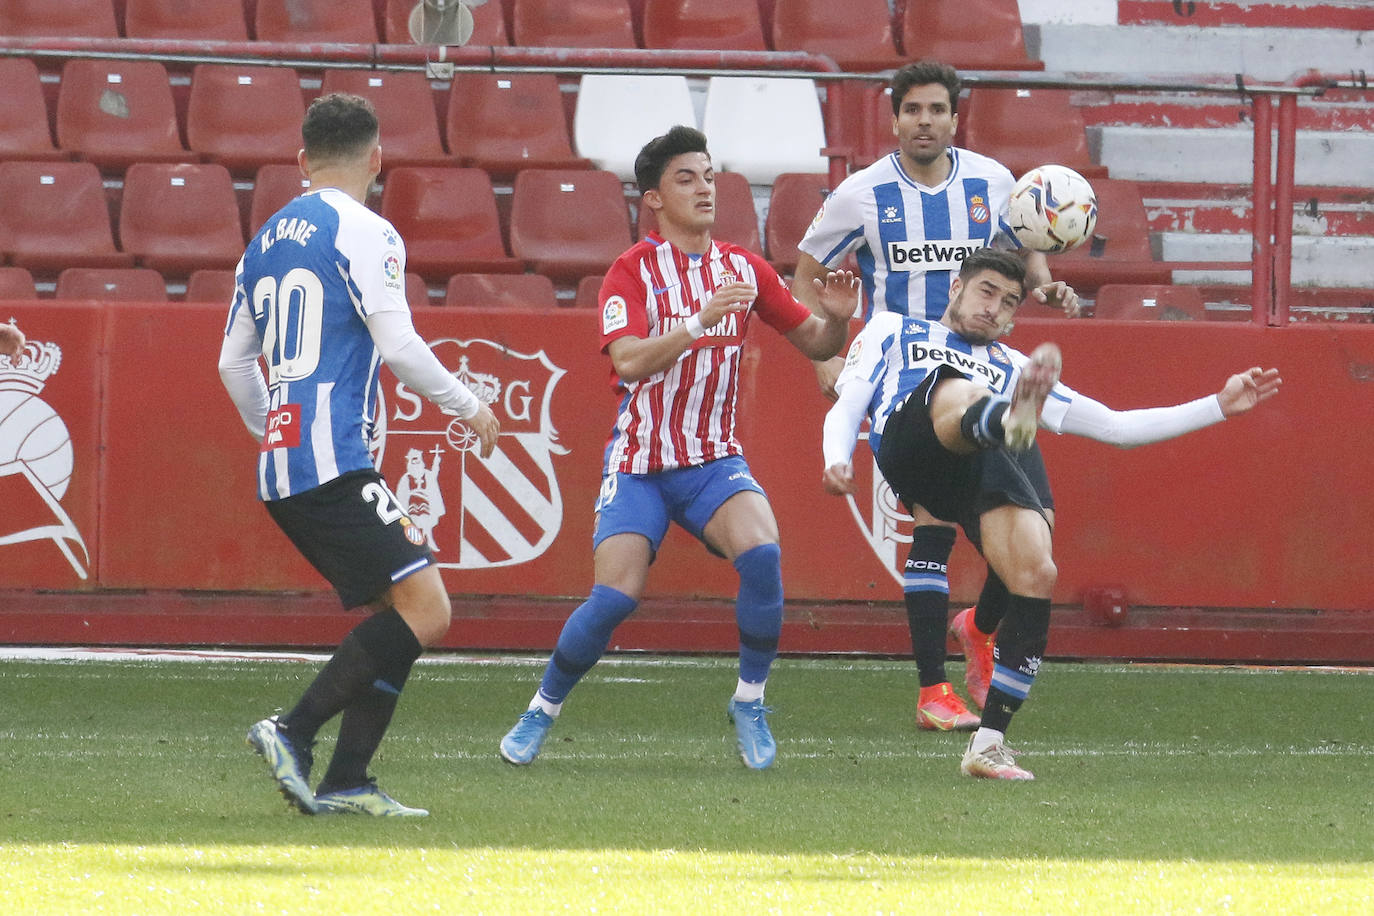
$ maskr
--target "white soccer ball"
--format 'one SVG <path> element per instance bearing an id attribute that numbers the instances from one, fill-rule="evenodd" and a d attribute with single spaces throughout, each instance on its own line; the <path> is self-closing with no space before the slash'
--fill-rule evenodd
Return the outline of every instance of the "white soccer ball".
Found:
<path id="1" fill-rule="evenodd" d="M 1051 164 L 1032 168 L 1017 181 L 1011 194 L 1009 206 L 1009 224 L 1022 245 L 1037 251 L 1052 253 L 1067 251 L 1077 246 L 1093 234 L 1097 216 L 1097 200 L 1091 185 L 1082 175 L 1064 166 Z"/>

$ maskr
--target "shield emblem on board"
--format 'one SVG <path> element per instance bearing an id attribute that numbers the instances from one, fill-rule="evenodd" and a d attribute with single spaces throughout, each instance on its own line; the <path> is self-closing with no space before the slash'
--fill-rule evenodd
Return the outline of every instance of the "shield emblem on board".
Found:
<path id="1" fill-rule="evenodd" d="M 867 447 L 856 447 L 852 461 L 855 475 L 855 493 L 847 496 L 846 501 L 855 520 L 870 547 L 899 586 L 903 585 L 903 571 L 912 538 L 913 521 L 877 468 L 875 459 Z M 862 432 L 859 438 L 859 443 L 867 443 L 867 432 Z"/>
<path id="2" fill-rule="evenodd" d="M 494 411 L 502 427 L 492 456 L 480 458 L 478 436 L 462 419 L 449 415 L 384 371 L 383 382 L 387 402 L 374 444 L 376 464 L 413 524 L 412 539 L 430 545 L 441 568 L 472 569 L 515 565 L 533 560 L 545 552 L 562 527 L 563 502 L 552 458 L 566 454 L 549 417 L 554 391 L 565 370 L 554 365 L 543 351 L 531 354 L 519 353 L 489 340 L 464 341 L 446 338 L 429 342 L 433 352 L 450 371 Z"/>

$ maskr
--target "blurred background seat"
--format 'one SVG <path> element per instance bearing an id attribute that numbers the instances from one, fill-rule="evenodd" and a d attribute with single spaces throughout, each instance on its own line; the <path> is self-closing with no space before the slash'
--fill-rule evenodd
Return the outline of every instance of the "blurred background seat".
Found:
<path id="1" fill-rule="evenodd" d="M 464 272 L 517 272 L 523 269 L 521 262 L 507 254 L 502 235 L 493 186 L 487 172 L 473 168 L 443 168 L 399 167 L 389 172 L 383 190 L 380 213 L 393 224 L 405 242 L 408 268 L 430 281 L 442 281 L 452 274 Z"/>
<path id="2" fill-rule="evenodd" d="M 124 15 L 125 37 L 137 39 L 171 39 L 194 40 L 246 41 L 248 37 L 243 0 L 125 0 Z"/>
<path id="3" fill-rule="evenodd" d="M 809 173 L 783 173 L 774 181 L 765 223 L 766 255 L 780 275 L 794 274 L 799 257 L 798 245 L 832 187 L 827 174 Z"/>
<path id="4" fill-rule="evenodd" d="M 520 169 L 590 167 L 589 161 L 573 154 L 562 95 L 557 78 L 551 73 L 510 74 L 456 73 L 452 81 L 445 121 L 445 129 L 449 151 L 465 165 L 486 169 L 494 178 L 509 179 Z"/>
<path id="5" fill-rule="evenodd" d="M 588 74 L 581 77 L 574 122 L 574 136 L 578 154 L 591 160 L 595 167 L 616 173 L 623 181 L 634 182 L 634 159 L 645 143 L 676 125 L 696 126 L 696 117 L 686 77 L 677 75 L 630 75 Z"/>
<path id="6" fill-rule="evenodd" d="M 445 151 L 441 143 L 434 91 L 423 73 L 408 71 L 387 72 L 356 69 L 331 69 L 324 72 L 321 93 L 345 92 L 365 97 L 373 103 L 379 122 L 384 170 L 397 166 L 457 164 Z"/>
<path id="7" fill-rule="evenodd" d="M 118 34 L 113 4 L 108 0 L 65 0 L 61 3 L 50 0 L 3 0 L 0 4 L 0 35 L 15 37 L 117 38 Z"/>
<path id="8" fill-rule="evenodd" d="M 766 50 L 759 9 L 756 3 L 733 0 L 643 0 L 643 47 L 653 49 L 719 50 L 761 51 Z"/>
<path id="9" fill-rule="evenodd" d="M 493 274 L 461 273 L 451 277 L 446 288 L 445 304 L 449 306 L 548 309 L 557 308 L 554 284 L 549 278 L 540 274 Z"/>
<path id="10" fill-rule="evenodd" d="M 373 44 L 379 42 L 373 0 L 255 0 L 254 31 L 257 40 L 279 42 L 336 42 Z"/>
<path id="11" fill-rule="evenodd" d="M 298 76 L 293 69 L 269 66 L 200 64 L 192 72 L 187 112 L 187 141 L 190 149 L 240 175 L 249 176 L 260 166 L 268 162 L 294 163 L 301 145 L 301 124 L 306 108 Z"/>
<path id="12" fill-rule="evenodd" d="M 245 242 L 231 175 L 219 164 L 171 164 L 137 163 L 126 171 L 118 229 L 123 250 L 136 258 L 139 265 L 157 269 L 169 275 L 184 277 L 199 268 L 233 268 L 243 253 Z"/>
<path id="13" fill-rule="evenodd" d="M 793 78 L 729 77 L 715 76 L 709 79 L 702 128 L 709 140 L 716 169 L 743 173 L 752 184 L 770 184 L 777 175 L 786 172 L 823 172 L 829 163 L 820 151 L 826 146 L 825 129 L 814 80 Z"/>
<path id="14" fill-rule="evenodd" d="M 166 285 L 163 275 L 159 271 L 147 268 L 85 268 L 75 267 L 62 270 L 56 281 L 55 298 L 60 300 L 85 299 L 110 302 L 116 301 L 164 302 L 168 300 Z"/>
<path id="15" fill-rule="evenodd" d="M 57 139 L 60 147 L 107 170 L 122 169 L 137 161 L 194 161 L 197 157 L 182 146 L 167 70 L 157 61 L 74 59 L 64 65 L 57 105 Z"/>
<path id="16" fill-rule="evenodd" d="M 70 159 L 70 154 L 57 148 L 54 144 L 43 87 L 37 66 L 30 58 L 0 58 L 0 160 L 28 159 L 33 160 Z"/>
<path id="17" fill-rule="evenodd" d="M 636 47 L 629 4 L 623 0 L 511 0 L 513 45 L 528 47 L 629 48 Z"/>
<path id="18" fill-rule="evenodd" d="M 110 209 L 100 172 L 94 164 L 86 162 L 5 162 L 0 165 L 0 250 L 12 265 L 29 268 L 37 274 L 57 272 L 66 267 L 132 267 L 132 257 L 115 249 Z"/>
<path id="19" fill-rule="evenodd" d="M 526 169 L 517 175 L 514 186 L 510 229 L 512 254 L 524 260 L 535 272 L 547 275 L 557 283 L 573 286 L 585 275 L 606 271 L 614 260 L 632 244 L 627 206 L 621 181 L 614 173 L 602 170 L 585 171 Z"/>

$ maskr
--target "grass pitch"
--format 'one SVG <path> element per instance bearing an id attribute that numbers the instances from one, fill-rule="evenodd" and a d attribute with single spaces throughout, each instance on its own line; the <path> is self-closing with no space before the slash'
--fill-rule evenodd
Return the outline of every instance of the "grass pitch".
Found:
<path id="1" fill-rule="evenodd" d="M 242 736 L 251 722 L 296 699 L 319 661 L 0 661 L 0 913 L 672 913 L 1367 913 L 1374 910 L 1374 716 L 1370 672 L 1046 664 L 1010 735 L 1035 783 L 997 784 L 958 776 L 965 736 L 917 732 L 913 723 L 915 668 L 907 661 L 783 659 L 768 687 L 780 757 L 772 771 L 749 772 L 738 762 L 724 708 L 735 677 L 732 659 L 635 657 L 606 659 L 578 688 L 536 763 L 517 769 L 497 759 L 496 744 L 532 695 L 543 661 L 503 657 L 419 665 L 374 767 L 384 788 L 405 802 L 432 809 L 426 820 L 307 817 L 290 813 Z"/>

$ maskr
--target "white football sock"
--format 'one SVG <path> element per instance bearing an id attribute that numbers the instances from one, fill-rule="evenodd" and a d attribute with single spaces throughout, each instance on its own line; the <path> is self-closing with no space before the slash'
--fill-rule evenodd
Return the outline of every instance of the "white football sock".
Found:
<path id="1" fill-rule="evenodd" d="M 757 700 L 762 700 L 766 682 L 750 683 L 741 679 L 737 681 L 737 686 L 734 694 L 733 699 L 740 702 L 751 702 Z"/>
<path id="2" fill-rule="evenodd" d="M 1004 743 L 1005 737 L 1003 732 L 981 726 L 974 734 L 971 743 L 971 749 L 975 752 L 979 752 L 993 745 Z"/>
<path id="3" fill-rule="evenodd" d="M 537 708 L 541 709 L 548 715 L 554 718 L 558 717 L 561 711 L 562 703 L 555 704 L 545 698 L 537 691 L 530 703 L 528 709 L 533 709 Z"/>

